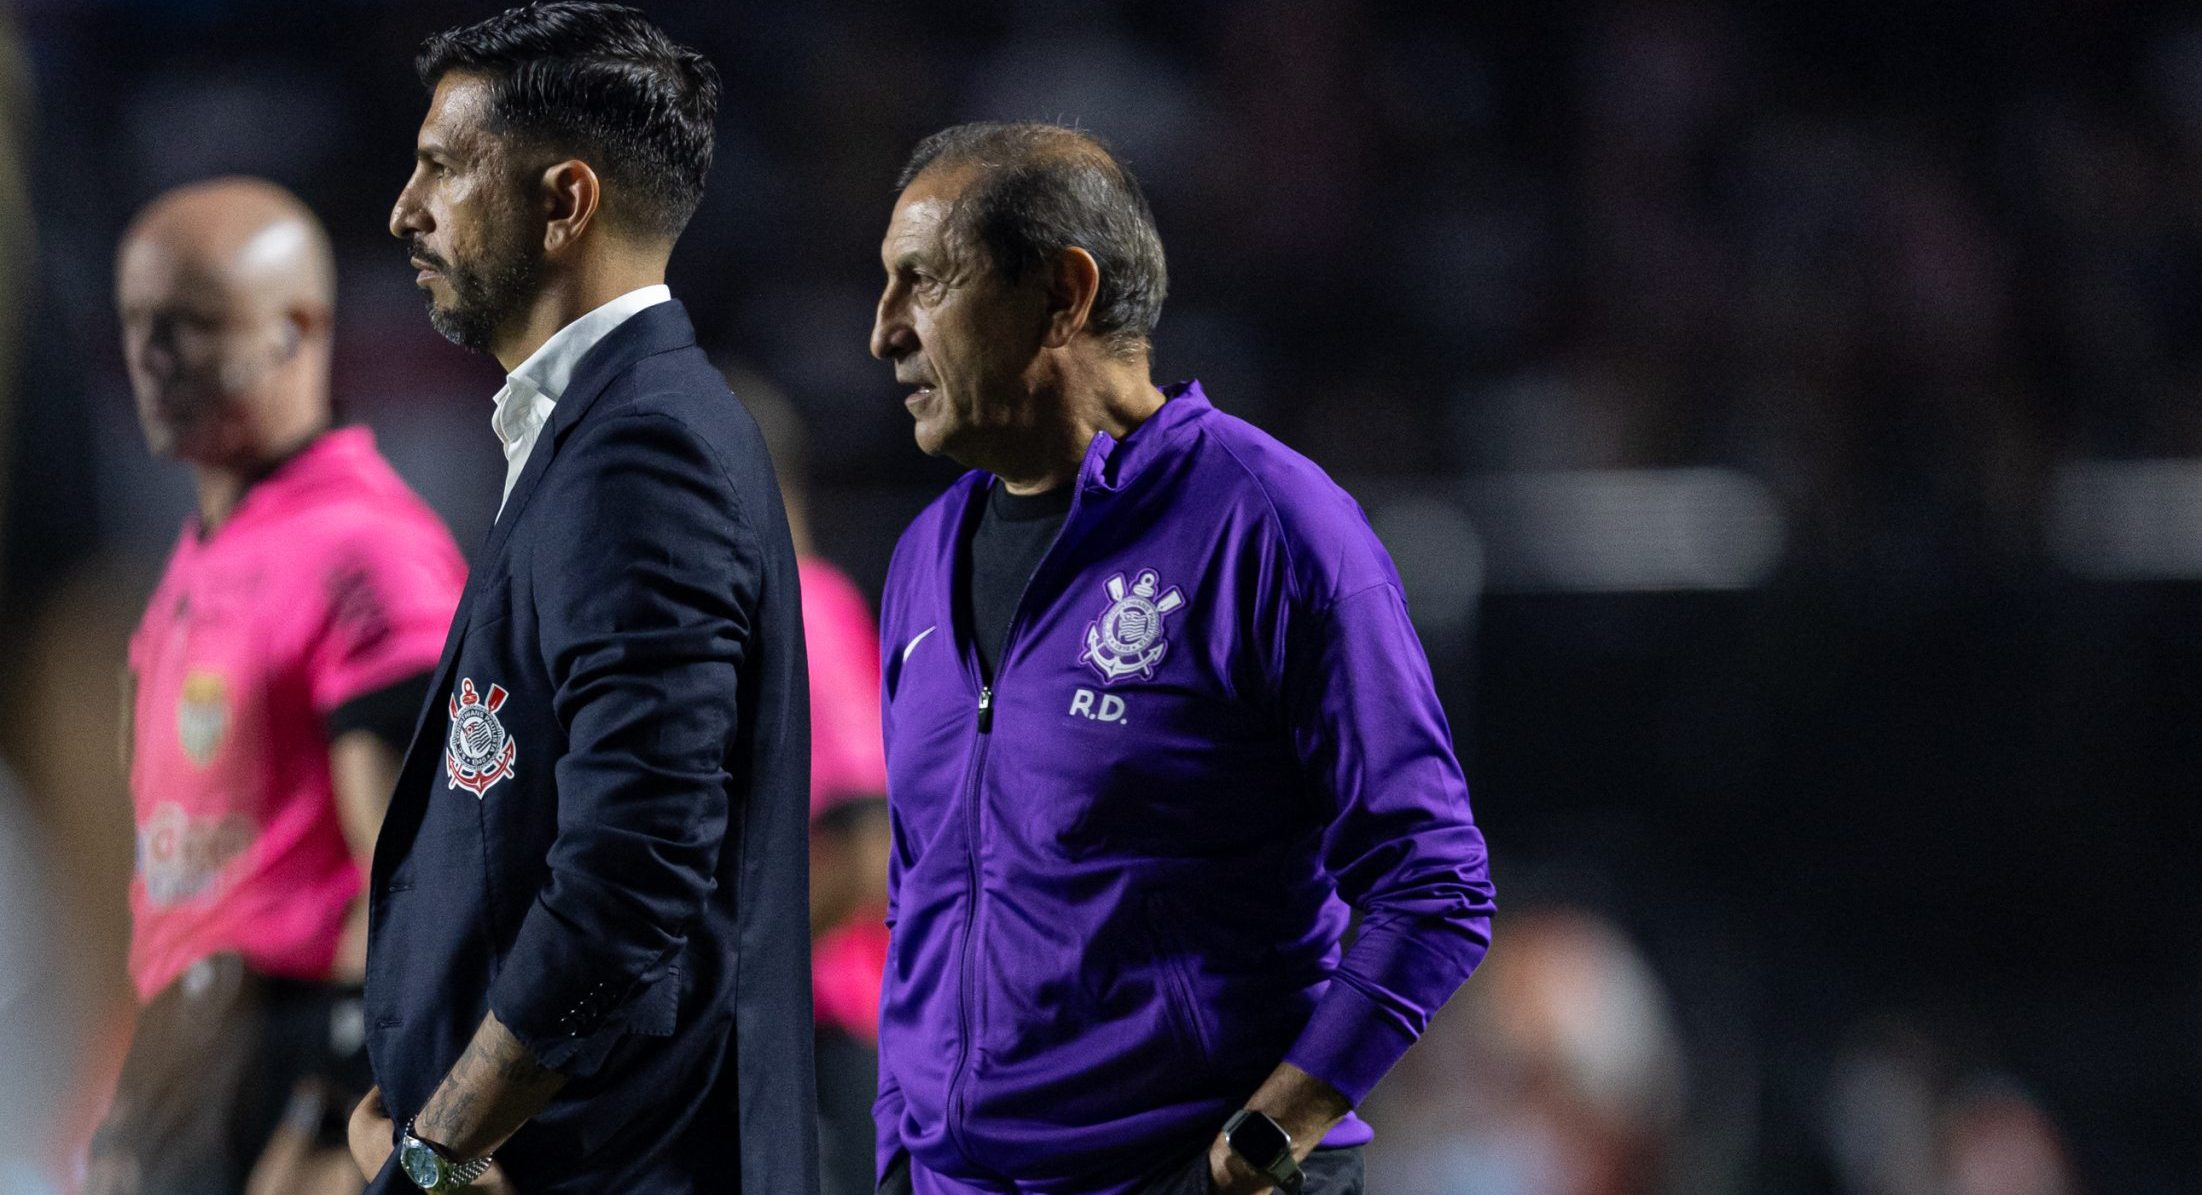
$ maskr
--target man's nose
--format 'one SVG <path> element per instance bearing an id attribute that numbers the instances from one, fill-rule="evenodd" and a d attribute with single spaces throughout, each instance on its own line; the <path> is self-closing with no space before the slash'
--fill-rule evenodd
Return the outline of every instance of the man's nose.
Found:
<path id="1" fill-rule="evenodd" d="M 882 361 L 898 360 L 916 348 L 916 338 L 914 332 L 896 311 L 892 310 L 883 302 L 876 314 L 869 345 L 871 355 Z"/>
<path id="2" fill-rule="evenodd" d="M 413 235 L 431 230 L 423 208 L 414 199 L 413 186 L 409 183 L 397 198 L 389 218 L 388 230 L 395 238 L 408 239 Z"/>

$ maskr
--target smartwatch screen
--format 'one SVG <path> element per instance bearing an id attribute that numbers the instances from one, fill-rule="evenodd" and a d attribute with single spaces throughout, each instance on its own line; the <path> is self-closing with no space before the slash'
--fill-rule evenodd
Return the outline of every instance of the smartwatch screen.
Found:
<path id="1" fill-rule="evenodd" d="M 1282 1129 L 1266 1116 L 1258 1113 L 1251 1113 L 1244 1116 L 1228 1136 L 1228 1143 L 1232 1149 L 1257 1167 L 1266 1169 L 1289 1149 L 1289 1141 Z"/>

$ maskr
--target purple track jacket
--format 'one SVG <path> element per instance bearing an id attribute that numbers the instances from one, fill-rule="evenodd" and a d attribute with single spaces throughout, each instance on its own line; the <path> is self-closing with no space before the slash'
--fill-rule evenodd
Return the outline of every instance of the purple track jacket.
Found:
<path id="1" fill-rule="evenodd" d="M 1394 567 L 1357 504 L 1310 461 L 1208 402 L 1197 382 L 1170 387 L 1162 409 L 1121 442 L 1102 432 L 1088 448 L 1061 533 L 1024 591 L 991 685 L 985 685 L 953 592 L 991 476 L 970 472 L 915 520 L 895 549 L 883 599 L 884 720 L 894 838 L 881 1034 L 880 1167 L 909 1151 L 920 1195 L 941 1191 L 1115 1195 L 1188 1158 L 1284 1059 L 1362 1100 L 1485 954 L 1493 905 L 1484 843 Z M 1325 1143 L 1360 1144 L 1371 1132 L 1350 1116 Z M 1350 907 L 1361 915 L 1358 937 L 1345 949 Z"/>

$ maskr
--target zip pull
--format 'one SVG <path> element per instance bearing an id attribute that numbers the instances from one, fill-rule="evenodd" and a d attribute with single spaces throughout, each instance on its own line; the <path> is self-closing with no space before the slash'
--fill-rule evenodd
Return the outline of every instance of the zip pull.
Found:
<path id="1" fill-rule="evenodd" d="M 992 709 L 992 692 L 990 686 L 982 686 L 977 709 L 978 729 L 980 733 L 990 733 L 993 718 Z"/>

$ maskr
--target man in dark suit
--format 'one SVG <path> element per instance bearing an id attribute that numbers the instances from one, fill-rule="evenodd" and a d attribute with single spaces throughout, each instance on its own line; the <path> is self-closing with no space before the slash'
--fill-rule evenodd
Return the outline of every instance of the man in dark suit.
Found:
<path id="1" fill-rule="evenodd" d="M 379 1087 L 354 1114 L 351 1145 L 373 1189 L 801 1193 L 816 1190 L 806 909 L 807 709 L 796 560 L 763 439 L 695 343 L 690 321 L 662 284 L 671 245 L 695 208 L 709 163 L 718 86 L 712 67 L 628 8 L 573 2 L 531 4 L 428 40 L 417 66 L 434 95 L 390 229 L 408 242 L 434 325 L 457 343 L 489 352 L 510 371 L 492 420 L 508 460 L 502 508 L 455 616 L 428 710 L 412 742 L 375 856 L 366 997 L 369 1049 Z"/>

